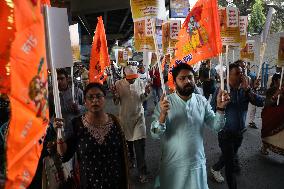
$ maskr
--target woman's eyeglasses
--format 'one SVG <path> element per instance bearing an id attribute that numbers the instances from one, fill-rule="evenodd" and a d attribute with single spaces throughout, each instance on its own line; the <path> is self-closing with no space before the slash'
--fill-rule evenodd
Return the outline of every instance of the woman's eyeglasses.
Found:
<path id="1" fill-rule="evenodd" d="M 92 100 L 96 99 L 100 99 L 104 97 L 104 95 L 102 94 L 95 94 L 91 95 L 87 95 L 86 98 L 91 101 Z"/>

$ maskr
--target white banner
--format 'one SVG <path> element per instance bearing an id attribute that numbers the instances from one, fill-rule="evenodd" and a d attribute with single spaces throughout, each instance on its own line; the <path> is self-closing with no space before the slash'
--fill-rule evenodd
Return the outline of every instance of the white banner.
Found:
<path id="1" fill-rule="evenodd" d="M 67 9 L 65 8 L 46 7 L 45 13 L 46 29 L 46 35 L 49 52 L 49 56 L 48 67 L 51 68 L 56 68 L 54 69 L 60 68 L 71 67 L 73 64 L 71 45 L 71 42 L 69 32 L 69 26 L 68 22 Z"/>

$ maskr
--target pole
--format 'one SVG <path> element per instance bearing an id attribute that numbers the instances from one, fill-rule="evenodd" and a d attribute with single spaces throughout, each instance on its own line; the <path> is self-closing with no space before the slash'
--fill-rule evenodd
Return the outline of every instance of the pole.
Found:
<path id="1" fill-rule="evenodd" d="M 280 83 L 279 90 L 281 90 L 282 82 L 283 78 L 284 66 L 282 66 L 281 78 Z M 280 97 L 280 93 L 278 96 L 277 103 L 277 107 L 279 105 Z"/>
<path id="2" fill-rule="evenodd" d="M 154 21 L 155 20 L 151 19 L 152 24 L 152 28 L 154 41 L 155 49 L 157 57 L 158 68 L 159 70 L 160 77 L 161 83 L 161 87 L 164 95 L 165 94 L 166 94 L 165 86 L 164 81 L 164 80 L 162 72 L 161 64 L 160 59 L 160 55 L 158 47 L 156 33 L 154 27 Z"/>
<path id="3" fill-rule="evenodd" d="M 230 46 L 226 45 L 226 56 L 225 57 L 226 61 L 225 59 L 226 63 L 226 71 L 227 75 L 226 73 L 226 78 L 227 90 L 229 94 L 230 92 L 229 77 L 229 68 L 228 55 L 229 47 Z"/>

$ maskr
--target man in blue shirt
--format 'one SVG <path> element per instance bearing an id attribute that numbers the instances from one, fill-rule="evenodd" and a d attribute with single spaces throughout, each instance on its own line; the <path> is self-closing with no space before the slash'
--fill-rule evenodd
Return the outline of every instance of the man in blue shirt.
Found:
<path id="1" fill-rule="evenodd" d="M 211 168 L 211 172 L 218 183 L 224 180 L 221 174 L 220 175 L 220 171 L 225 165 L 225 173 L 227 182 L 229 189 L 236 189 L 237 185 L 235 173 L 240 171 L 237 155 L 238 150 L 241 145 L 243 138 L 243 134 L 246 130 L 245 124 L 248 107 L 249 102 L 250 103 L 261 108 L 264 104 L 264 98 L 263 98 L 255 93 L 253 91 L 250 87 L 249 81 L 242 71 L 240 65 L 241 59 L 229 65 L 229 73 L 230 95 L 231 99 L 230 103 L 226 106 L 225 113 L 226 121 L 225 126 L 222 131 L 218 132 L 218 139 L 222 154 L 218 162 Z M 213 96 L 211 103 L 212 108 L 216 110 L 216 101 L 217 95 L 219 90 L 216 90 Z"/>

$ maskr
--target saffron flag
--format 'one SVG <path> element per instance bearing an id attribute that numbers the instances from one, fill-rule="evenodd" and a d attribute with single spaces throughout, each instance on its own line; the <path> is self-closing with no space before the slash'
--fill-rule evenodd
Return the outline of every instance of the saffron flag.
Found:
<path id="1" fill-rule="evenodd" d="M 14 12 L 14 7 L 13 3 L 9 3 L 9 1 L 0 1 L 0 35 L 0 42 L 1 40 L 0 47 L 0 93 L 9 93 L 10 91 L 10 58 L 11 44 L 15 36 L 15 28 L 14 17 L 13 10 Z"/>
<path id="2" fill-rule="evenodd" d="M 220 28 L 218 12 L 218 8 L 217 0 L 199 0 L 188 15 L 178 35 L 178 42 L 177 42 L 173 59 L 172 58 L 169 73 L 169 87 L 173 90 L 173 79 L 171 73 L 172 68 L 177 64 L 186 63 L 191 65 L 203 60 L 213 57 L 221 53 L 222 47 L 220 32 Z"/>
<path id="3" fill-rule="evenodd" d="M 110 61 L 109 59 L 107 43 L 104 26 L 103 22 L 102 17 L 98 17 L 98 22 L 97 24 L 91 52 L 90 65 L 89 74 L 89 78 L 90 82 L 95 82 L 102 83 L 106 78 L 105 74 L 104 76 L 104 71 L 106 67 L 110 65 Z"/>
<path id="4" fill-rule="evenodd" d="M 15 38 L 12 44 L 10 55 L 11 75 L 11 91 L 9 96 L 11 104 L 11 116 L 6 144 L 7 168 L 7 180 L 5 184 L 5 189 L 27 188 L 32 180 L 37 167 L 42 148 L 42 139 L 46 130 L 48 122 L 48 108 L 47 99 L 48 95 L 47 88 L 47 73 L 44 26 L 43 16 L 41 13 L 41 1 L 31 0 L 15 0 L 10 2 L 14 8 L 15 27 L 16 29 Z"/>

